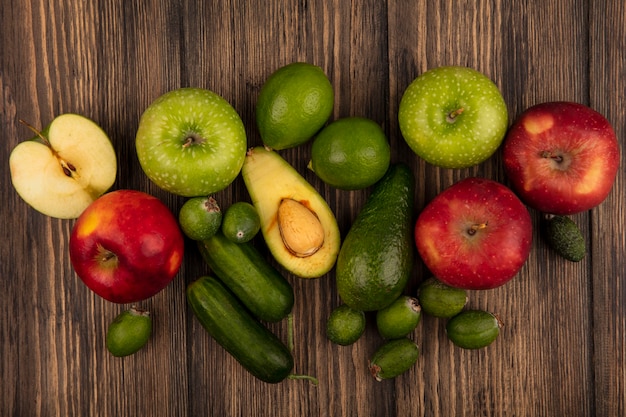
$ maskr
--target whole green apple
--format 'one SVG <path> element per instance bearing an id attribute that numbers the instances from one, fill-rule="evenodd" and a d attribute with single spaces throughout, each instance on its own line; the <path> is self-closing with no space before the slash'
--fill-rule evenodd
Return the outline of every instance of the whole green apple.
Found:
<path id="1" fill-rule="evenodd" d="M 433 165 L 445 168 L 464 168 L 476 165 L 486 160 L 496 151 L 505 136 L 508 124 L 508 114 L 506 104 L 497 86 L 483 74 L 470 68 L 455 66 L 445 66 L 429 70 L 419 76 L 407 87 L 400 102 L 398 118 L 401 132 L 406 142 L 417 155 Z"/>
<path id="2" fill-rule="evenodd" d="M 181 88 L 166 93 L 158 98 L 146 109 L 141 118 L 136 136 L 136 146 L 138 158 L 142 168 L 148 177 L 159 187 L 174 194 L 189 197 L 208 195 L 224 189 L 234 180 L 241 170 L 247 149 L 247 140 L 243 123 L 238 113 L 224 98 L 209 90 L 197 88 Z"/>

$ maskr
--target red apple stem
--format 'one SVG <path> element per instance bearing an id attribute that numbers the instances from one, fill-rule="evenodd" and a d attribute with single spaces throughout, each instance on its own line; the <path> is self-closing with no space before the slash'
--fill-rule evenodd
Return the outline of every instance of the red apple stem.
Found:
<path id="1" fill-rule="evenodd" d="M 551 159 L 558 163 L 562 162 L 563 161 L 563 157 L 562 156 L 549 151 L 544 151 L 541 153 L 541 157 Z"/>
<path id="2" fill-rule="evenodd" d="M 478 231 L 487 227 L 487 223 L 479 223 L 471 226 L 467 231 L 467 233 L 471 236 L 473 236 Z"/>
<path id="3" fill-rule="evenodd" d="M 448 113 L 447 117 L 447 121 L 450 123 L 453 123 L 459 115 L 463 113 L 464 112 L 464 108 L 461 107 Z"/>

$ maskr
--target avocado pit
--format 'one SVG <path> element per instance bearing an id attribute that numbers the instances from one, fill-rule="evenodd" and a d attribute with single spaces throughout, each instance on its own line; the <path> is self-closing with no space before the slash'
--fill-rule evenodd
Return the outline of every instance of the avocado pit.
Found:
<path id="1" fill-rule="evenodd" d="M 324 229 L 317 215 L 306 206 L 300 202 L 290 198 L 283 198 L 280 203 L 277 212 L 277 221 L 282 241 L 286 249 L 295 256 L 302 258 L 308 257 L 314 254 L 323 246 L 324 240 Z"/>

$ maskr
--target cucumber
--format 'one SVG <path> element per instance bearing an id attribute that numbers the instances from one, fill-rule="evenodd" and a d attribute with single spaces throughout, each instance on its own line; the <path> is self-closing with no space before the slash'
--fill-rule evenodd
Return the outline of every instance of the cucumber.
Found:
<path id="1" fill-rule="evenodd" d="M 291 312 L 294 302 L 294 295 L 292 286 L 259 252 L 250 242 L 236 243 L 231 241 L 219 230 L 214 236 L 199 243 L 201 255 L 214 273 L 239 299 L 256 317 L 263 321 L 276 322 L 284 318 Z"/>
<path id="2" fill-rule="evenodd" d="M 415 181 L 412 171 L 405 164 L 396 164 L 391 166 L 385 175 L 374 187 L 364 206 L 359 213 L 345 238 L 339 253 L 336 266 L 336 280 L 339 296 L 344 303 L 356 310 L 365 311 L 379 310 L 389 305 L 401 295 L 408 281 L 414 260 L 413 222 L 413 205 Z"/>
<path id="3" fill-rule="evenodd" d="M 290 376 L 294 363 L 293 357 L 288 347 L 263 325 L 248 313 L 246 309 L 237 299 L 218 279 L 208 276 L 204 276 L 187 286 L 187 299 L 195 315 L 213 339 L 235 358 L 246 370 L 259 379 L 268 383 L 277 383 Z"/>

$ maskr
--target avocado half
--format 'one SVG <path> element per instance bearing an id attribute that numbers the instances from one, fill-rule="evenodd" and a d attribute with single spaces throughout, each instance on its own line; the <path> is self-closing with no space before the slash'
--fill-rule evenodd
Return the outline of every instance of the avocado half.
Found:
<path id="1" fill-rule="evenodd" d="M 260 146 L 249 149 L 243 164 L 242 175 L 253 204 L 257 210 L 261 221 L 261 232 L 272 255 L 280 265 L 293 274 L 302 278 L 318 278 L 330 271 L 336 262 L 340 247 L 340 233 L 335 216 L 323 197 L 285 160 L 275 151 Z M 297 243 L 310 241 L 312 236 L 321 234 L 319 241 L 311 250 L 299 252 L 293 249 Z M 279 218 L 279 211 L 293 213 L 294 209 L 284 210 L 286 201 L 290 203 L 297 203 L 298 209 L 288 218 Z M 297 210 L 307 214 L 301 216 Z"/>

